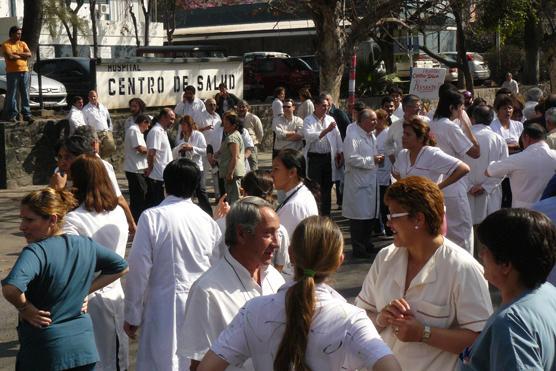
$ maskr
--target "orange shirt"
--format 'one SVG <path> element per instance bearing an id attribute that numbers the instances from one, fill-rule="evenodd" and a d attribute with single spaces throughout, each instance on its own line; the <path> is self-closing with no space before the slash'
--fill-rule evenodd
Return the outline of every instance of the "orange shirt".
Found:
<path id="1" fill-rule="evenodd" d="M 7 56 L 8 54 L 21 53 L 29 51 L 27 44 L 23 41 L 19 41 L 13 42 L 7 39 L 2 45 L 2 49 L 5 57 L 6 67 L 6 72 L 24 72 L 28 71 L 27 59 L 9 59 Z"/>

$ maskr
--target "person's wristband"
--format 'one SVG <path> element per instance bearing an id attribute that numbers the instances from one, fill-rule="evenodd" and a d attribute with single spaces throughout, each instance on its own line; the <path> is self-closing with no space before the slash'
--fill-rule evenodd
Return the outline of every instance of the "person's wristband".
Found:
<path id="1" fill-rule="evenodd" d="M 427 325 L 425 325 L 423 331 L 421 339 L 421 342 L 427 343 L 430 338 L 431 334 L 431 327 Z"/>

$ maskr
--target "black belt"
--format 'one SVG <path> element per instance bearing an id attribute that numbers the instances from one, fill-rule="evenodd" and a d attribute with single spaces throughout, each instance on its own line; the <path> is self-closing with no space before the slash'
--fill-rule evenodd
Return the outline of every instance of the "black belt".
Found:
<path id="1" fill-rule="evenodd" d="M 323 158 L 330 157 L 331 155 L 331 153 L 321 153 L 309 152 L 307 156 L 309 157 L 307 158 Z"/>

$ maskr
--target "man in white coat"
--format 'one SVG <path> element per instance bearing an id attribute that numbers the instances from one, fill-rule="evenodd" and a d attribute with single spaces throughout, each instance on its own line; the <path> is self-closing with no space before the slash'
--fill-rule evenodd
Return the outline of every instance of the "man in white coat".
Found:
<path id="1" fill-rule="evenodd" d="M 321 201 L 319 206 L 320 214 L 326 216 L 330 215 L 331 205 L 331 191 L 333 182 L 340 180 L 341 171 L 340 169 L 343 165 L 343 155 L 342 142 L 339 130 L 336 123 L 332 117 L 326 114 L 329 104 L 325 94 L 321 94 L 315 101 L 315 111 L 304 119 L 303 128 L 303 136 L 306 142 L 304 152 L 308 165 L 308 177 L 320 185 Z"/>
<path id="2" fill-rule="evenodd" d="M 145 210 L 140 217 L 137 230 L 128 260 L 132 272 L 126 282 L 125 293 L 125 320 L 124 329 L 130 338 L 136 338 L 137 330 L 141 327 L 136 369 L 140 371 L 164 370 L 169 371 L 184 371 L 189 369 L 189 361 L 176 355 L 178 334 L 183 328 L 187 297 L 192 284 L 221 255 L 218 248 L 221 237 L 220 229 L 211 217 L 199 207 L 192 202 L 191 197 L 200 179 L 201 172 L 191 160 L 180 158 L 169 163 L 164 170 L 164 179 L 168 196 L 159 206 Z"/>
<path id="3" fill-rule="evenodd" d="M 377 183 L 377 166 L 384 161 L 384 156 L 377 155 L 376 142 L 373 132 L 377 123 L 377 116 L 373 110 L 365 109 L 358 116 L 357 125 L 347 133 L 344 142 L 345 172 L 342 215 L 350 220 L 350 231 L 354 258 L 370 258 L 373 247 L 371 239 L 373 229 L 372 220 L 378 218 L 379 206 L 379 195 Z"/>
<path id="4" fill-rule="evenodd" d="M 556 171 L 556 151 L 550 149 L 544 139 L 546 134 L 544 129 L 540 124 L 533 123 L 524 128 L 521 136 L 524 150 L 505 159 L 490 164 L 485 173 L 488 176 L 500 177 L 507 176 L 509 179 L 512 191 L 512 208 L 531 208 L 533 204 L 539 200 L 548 182 L 554 175 Z"/>
<path id="5" fill-rule="evenodd" d="M 508 150 L 505 141 L 497 134 L 492 131 L 489 126 L 493 119 L 494 114 L 491 108 L 486 105 L 479 105 L 472 111 L 473 125 L 471 129 L 477 140 L 480 146 L 480 158 L 473 158 L 467 155 L 463 155 L 463 160 L 469 165 L 470 171 L 467 176 L 467 194 L 471 211 L 473 225 L 480 224 L 487 216 L 501 208 L 502 198 L 502 192 L 501 183 L 503 178 L 485 176 L 485 170 L 491 162 L 502 160 L 508 157 Z"/>
<path id="6" fill-rule="evenodd" d="M 255 297 L 275 293 L 285 282 L 279 272 L 270 264 L 278 245 L 279 218 L 269 203 L 260 198 L 250 196 L 236 202 L 226 217 L 225 243 L 229 247 L 220 261 L 200 277 L 193 285 L 188 299 L 183 330 L 178 335 L 178 355 L 191 359 L 191 370 L 195 370 L 206 352 L 247 301 Z M 253 370 L 252 364 L 248 361 L 241 370 Z M 227 370 L 239 370 L 230 366 Z"/>
<path id="7" fill-rule="evenodd" d="M 174 109 L 175 114 L 181 117 L 185 115 L 191 116 L 196 124 L 200 123 L 202 119 L 202 114 L 206 109 L 205 105 L 201 99 L 195 97 L 196 91 L 195 87 L 191 85 L 185 86 L 184 92 L 182 97 L 182 101 L 178 102 Z M 176 138 L 176 142 L 181 136 L 181 128 L 178 127 Z"/>

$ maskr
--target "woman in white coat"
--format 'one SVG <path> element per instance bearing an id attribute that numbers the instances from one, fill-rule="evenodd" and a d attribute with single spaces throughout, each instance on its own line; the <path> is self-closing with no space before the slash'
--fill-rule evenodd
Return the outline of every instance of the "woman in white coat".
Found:
<path id="1" fill-rule="evenodd" d="M 128 232 L 128 226 L 123 209 L 118 205 L 118 201 L 104 165 L 99 157 L 89 154 L 85 154 L 78 157 L 71 166 L 71 171 L 75 196 L 80 206 L 66 216 L 63 228 L 64 233 L 90 237 L 96 242 L 114 251 L 123 258 L 125 254 Z M 92 320 L 96 345 L 101 359 L 96 365 L 95 370 L 113 371 L 119 369 L 125 371 L 128 367 L 128 338 L 123 330 L 124 318 L 124 293 L 119 279 L 88 296 L 88 311 Z"/>
<path id="2" fill-rule="evenodd" d="M 256 370 L 316 370 L 320 371 L 368 369 L 375 371 L 395 371 L 401 369 L 390 349 L 385 345 L 365 312 L 351 305 L 327 284 L 328 277 L 335 273 L 343 262 L 343 239 L 341 230 L 328 218 L 313 216 L 304 220 L 295 230 L 290 248 L 295 264 L 295 281 L 284 285 L 276 294 L 256 298 L 248 302 L 220 335 L 200 364 L 198 371 L 223 371 L 229 366 L 239 366 L 250 357 Z"/>
<path id="3" fill-rule="evenodd" d="M 280 218 L 280 222 L 286 229 L 290 238 L 298 224 L 304 219 L 313 215 L 319 215 L 317 204 L 314 194 L 318 195 L 317 186 L 310 180 L 305 177 L 306 171 L 305 159 L 301 152 L 291 149 L 282 149 L 273 160 L 272 165 L 272 175 L 274 182 L 274 186 L 277 190 L 285 192 L 285 198 L 275 210 Z"/>
<path id="4" fill-rule="evenodd" d="M 207 154 L 206 150 L 207 146 L 204 135 L 198 130 L 196 125 L 191 116 L 185 115 L 180 119 L 179 124 L 181 128 L 179 138 L 176 145 L 172 151 L 174 160 L 181 157 L 184 157 L 190 159 L 198 166 L 201 171 L 201 179 L 197 187 L 195 195 L 198 200 L 199 206 L 212 217 L 212 208 L 207 193 L 204 180 L 203 167 L 203 161 Z"/>
<path id="5" fill-rule="evenodd" d="M 350 231 L 354 258 L 368 258 L 372 252 L 373 246 L 371 239 L 373 219 L 377 219 L 379 210 L 379 191 L 377 183 L 377 165 L 384 162 L 384 156 L 378 155 L 375 138 L 373 132 L 377 123 L 377 115 L 373 110 L 367 109 L 360 112 L 356 125 L 347 134 L 344 141 L 345 172 L 342 215 L 350 220 Z"/>

